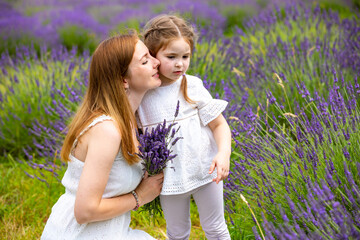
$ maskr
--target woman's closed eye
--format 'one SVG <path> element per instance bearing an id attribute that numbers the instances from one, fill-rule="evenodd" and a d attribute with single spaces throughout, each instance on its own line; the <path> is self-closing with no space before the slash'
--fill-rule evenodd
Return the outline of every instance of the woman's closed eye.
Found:
<path id="1" fill-rule="evenodd" d="M 147 60 L 143 62 L 142 65 L 146 65 L 148 62 L 148 60 Z"/>

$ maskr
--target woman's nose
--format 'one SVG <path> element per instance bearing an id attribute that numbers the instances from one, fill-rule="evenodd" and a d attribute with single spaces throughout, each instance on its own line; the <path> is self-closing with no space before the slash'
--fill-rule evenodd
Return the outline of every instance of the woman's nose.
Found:
<path id="1" fill-rule="evenodd" d="M 154 64 L 154 68 L 156 68 L 160 65 L 160 61 L 158 59 L 154 58 L 153 57 Z"/>

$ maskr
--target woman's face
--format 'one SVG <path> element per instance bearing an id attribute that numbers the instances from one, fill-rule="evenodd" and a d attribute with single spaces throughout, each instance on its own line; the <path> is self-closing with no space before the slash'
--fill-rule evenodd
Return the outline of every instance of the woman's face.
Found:
<path id="1" fill-rule="evenodd" d="M 128 76 L 125 78 L 127 86 L 124 87 L 129 89 L 129 91 L 132 92 L 143 93 L 149 90 L 160 86 L 161 82 L 159 78 L 158 69 L 160 62 L 155 58 L 151 56 L 147 48 L 143 42 L 139 40 L 136 45 L 134 54 L 128 69 Z"/>

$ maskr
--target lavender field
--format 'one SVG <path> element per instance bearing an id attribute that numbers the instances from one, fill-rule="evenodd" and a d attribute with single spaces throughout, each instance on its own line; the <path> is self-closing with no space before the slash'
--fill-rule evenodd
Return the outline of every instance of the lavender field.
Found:
<path id="1" fill-rule="evenodd" d="M 360 239 L 360 82 L 360 2 L 355 0 L 300 1 L 280 0 L 225 0 L 215 1 L 196 0 L 189 1 L 131 0 L 87 0 L 75 1 L 46 0 L 10 1 L 0 0 L 0 153 L 0 203 L 0 239 L 38 239 L 52 205 L 63 191 L 59 182 L 66 166 L 58 159 L 66 125 L 80 103 L 87 85 L 88 71 L 91 54 L 100 41 L 110 35 L 131 28 L 140 31 L 145 22 L 159 13 L 179 13 L 193 23 L 199 33 L 199 38 L 188 73 L 201 77 L 213 96 L 229 101 L 229 106 L 224 114 L 232 129 L 233 145 L 230 176 L 225 182 L 226 217 L 232 239 Z M 133 228 L 146 225 L 145 216 L 135 215 Z M 40 217 L 29 215 L 19 203 L 36 210 Z M 163 240 L 165 228 L 161 226 L 154 235 Z M 204 235 L 192 234 L 192 239 L 204 239 Z M 19 187 L 19 192 L 9 185 Z M 42 185 L 41 191 L 34 185 Z"/>

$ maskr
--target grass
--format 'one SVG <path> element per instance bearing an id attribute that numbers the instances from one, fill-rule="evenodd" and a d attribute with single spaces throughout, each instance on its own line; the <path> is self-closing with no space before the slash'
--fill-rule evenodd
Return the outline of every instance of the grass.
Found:
<path id="1" fill-rule="evenodd" d="M 24 170 L 30 171 L 25 164 L 20 164 L 14 160 L 10 155 L 7 159 L 3 159 L 0 164 L 0 239 L 28 240 L 35 239 L 40 239 L 43 230 L 52 207 L 64 191 L 64 187 L 53 178 L 47 177 L 50 187 L 36 179 L 32 179 L 25 175 Z M 156 219 L 156 221 L 152 221 L 147 213 L 141 212 L 132 212 L 131 228 L 144 230 L 157 239 L 166 239 L 166 224 L 163 218 Z M 192 219 L 191 239 L 205 239 L 205 236 L 200 225 L 199 218 L 194 202 L 192 200 L 191 207 L 191 221 Z M 61 180 L 64 171 L 59 174 Z"/>
<path id="2" fill-rule="evenodd" d="M 0 239 L 39 239 L 40 236 L 48 215 L 49 215 L 53 204 L 63 191 L 59 184 L 52 182 L 50 189 L 43 183 L 35 179 L 32 179 L 26 176 L 21 168 L 19 163 L 15 162 L 10 156 L 9 162 L 0 163 L 0 173 L 1 177 L 0 186 L 0 217 L 1 221 L 0 234 Z"/>

